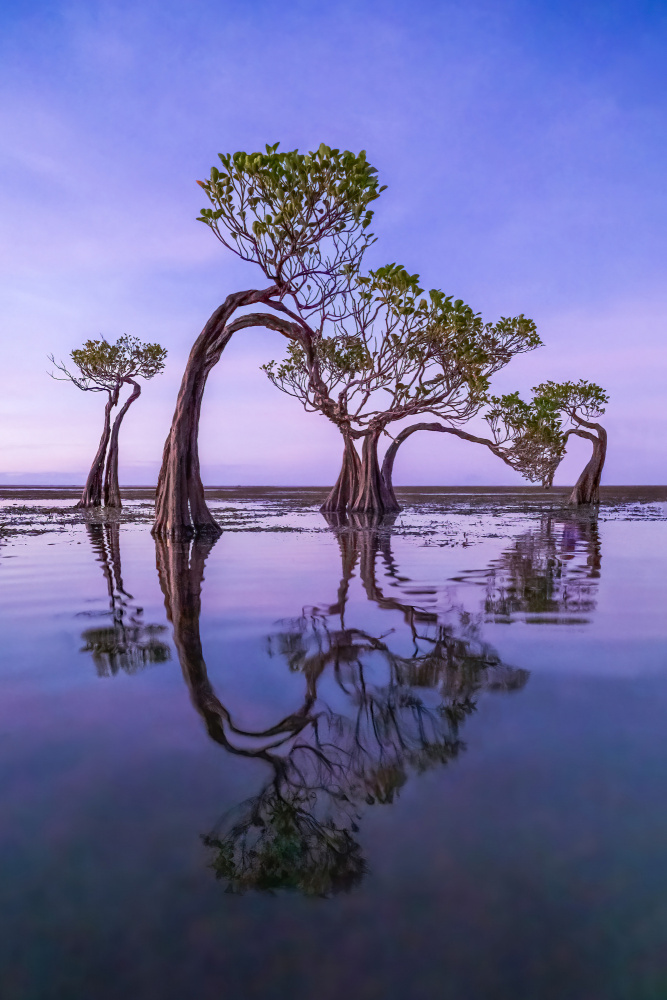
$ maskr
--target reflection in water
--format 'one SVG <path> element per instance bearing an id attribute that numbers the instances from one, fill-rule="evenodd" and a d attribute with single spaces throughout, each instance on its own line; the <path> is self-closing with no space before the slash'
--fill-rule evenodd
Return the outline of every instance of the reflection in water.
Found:
<path id="1" fill-rule="evenodd" d="M 119 530 L 119 523 L 108 522 L 104 524 L 85 524 L 95 554 L 102 567 L 109 597 L 111 624 L 104 627 L 87 629 L 81 634 L 85 644 L 81 651 L 91 653 L 98 675 L 102 677 L 114 676 L 120 672 L 135 673 L 149 664 L 165 662 L 170 659 L 170 647 L 158 637 L 167 629 L 162 625 L 147 625 L 142 621 L 143 609 L 131 603 L 134 599 L 124 588 L 122 577 Z"/>
<path id="2" fill-rule="evenodd" d="M 569 624 L 586 623 L 588 614 L 594 610 L 601 563 L 600 544 L 596 514 L 573 512 L 568 516 L 556 518 L 549 516 L 542 519 L 539 527 L 521 534 L 501 557 L 493 562 L 486 574 L 487 593 L 484 610 L 497 622 L 509 622 L 519 614 L 529 623 Z"/>
<path id="3" fill-rule="evenodd" d="M 303 677 L 303 697 L 295 711 L 263 731 L 249 731 L 238 726 L 211 686 L 203 656 L 199 629 L 200 597 L 205 561 L 213 542 L 156 540 L 158 571 L 182 669 L 195 707 L 203 718 L 210 736 L 232 754 L 263 759 L 271 767 L 271 777 L 259 795 L 235 809 L 204 841 L 214 852 L 213 868 L 232 890 L 292 888 L 308 894 L 324 895 L 350 889 L 362 879 L 366 866 L 356 836 L 363 808 L 374 803 L 390 803 L 411 774 L 449 762 L 461 751 L 460 728 L 482 690 L 509 691 L 523 687 L 529 674 L 503 664 L 493 649 L 480 640 L 471 618 L 462 612 L 456 625 L 441 625 L 436 614 L 384 594 L 376 570 L 379 553 L 389 576 L 399 579 L 391 552 L 391 523 L 352 516 L 348 520 L 329 523 L 339 539 L 343 567 L 336 599 L 330 606 L 307 608 L 268 639 L 269 652 Z M 392 629 L 378 635 L 345 623 L 350 584 L 356 566 L 368 600 L 384 610 L 399 611 L 410 630 L 411 650 L 400 652 L 400 639 Z"/>

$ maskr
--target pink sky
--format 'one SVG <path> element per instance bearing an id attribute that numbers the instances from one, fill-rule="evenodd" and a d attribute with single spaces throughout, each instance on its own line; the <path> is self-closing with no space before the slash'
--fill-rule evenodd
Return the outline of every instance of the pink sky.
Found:
<path id="1" fill-rule="evenodd" d="M 47 378 L 48 353 L 63 357 L 89 336 L 132 334 L 168 347 L 167 371 L 148 386 L 128 417 L 121 446 L 121 481 L 153 483 L 187 353 L 207 317 L 230 290 L 255 286 L 261 277 L 232 259 L 195 218 L 203 201 L 194 180 L 207 174 L 218 153 L 280 140 L 284 147 L 310 148 L 322 141 L 353 149 L 366 148 L 388 188 L 378 204 L 373 264 L 398 259 L 425 281 L 465 299 L 489 319 L 523 312 L 535 318 L 546 348 L 514 362 L 495 388 L 524 390 L 547 378 L 596 380 L 610 391 L 607 483 L 664 483 L 667 477 L 665 244 L 667 240 L 664 19 L 655 6 L 561 5 L 422 3 L 295 4 L 276 18 L 277 4 L 197 1 L 191 4 L 62 3 L 7 11 L 0 44 L 1 312 L 0 482 L 82 482 L 101 430 L 101 399 Z M 328 484 L 336 474 L 341 446 L 335 429 L 271 387 L 258 366 L 283 350 L 280 337 L 252 330 L 238 336 L 209 381 L 202 424 L 201 449 L 205 480 L 211 484 Z M 491 456 L 459 442 L 422 434 L 403 449 L 395 472 L 399 484 L 513 483 L 521 480 Z M 560 468 L 557 481 L 572 482 L 587 450 L 580 441 Z M 280 74 L 273 69 L 276 50 L 282 53 Z"/>

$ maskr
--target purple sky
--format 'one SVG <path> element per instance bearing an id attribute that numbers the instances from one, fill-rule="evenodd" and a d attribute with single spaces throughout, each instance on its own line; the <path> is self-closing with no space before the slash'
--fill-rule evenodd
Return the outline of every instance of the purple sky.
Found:
<path id="1" fill-rule="evenodd" d="M 218 152 L 262 148 L 266 141 L 306 150 L 323 142 L 356 150 L 364 147 L 388 188 L 377 204 L 373 264 L 397 260 L 425 281 L 466 300 L 489 319 L 523 312 L 535 318 L 547 347 L 510 365 L 495 387 L 526 390 L 542 379 L 589 378 L 609 388 L 607 483 L 664 483 L 667 479 L 665 250 L 667 242 L 667 4 L 645 0 L 405 2 L 299 2 L 208 0 L 49 3 L 5 1 L 0 14 L 1 316 L 0 482 L 81 482 L 101 431 L 101 399 L 47 378 L 47 353 L 62 357 L 89 336 L 132 334 L 168 347 L 167 371 L 148 386 L 128 417 L 121 446 L 121 481 L 153 483 L 187 353 L 209 314 L 230 291 L 259 283 L 257 271 L 232 259 L 195 218 L 204 201 L 194 179 L 207 175 Z M 340 456 L 338 431 L 268 385 L 258 366 L 283 350 L 278 335 L 252 331 L 239 335 L 208 382 L 201 436 L 203 473 L 210 484 L 326 484 L 334 480 Z M 463 443 L 420 434 L 404 448 L 396 469 L 398 483 L 432 484 L 520 482 L 503 464 Z M 577 441 L 556 480 L 571 482 L 587 450 Z"/>

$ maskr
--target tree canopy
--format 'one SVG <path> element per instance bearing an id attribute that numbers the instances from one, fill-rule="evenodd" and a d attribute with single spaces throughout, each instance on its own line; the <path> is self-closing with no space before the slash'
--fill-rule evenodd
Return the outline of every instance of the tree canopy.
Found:
<path id="1" fill-rule="evenodd" d="M 82 390 L 114 392 L 125 380 L 140 377 L 149 380 L 163 370 L 167 351 L 156 343 L 142 343 L 137 337 L 122 335 L 113 345 L 104 338 L 87 340 L 82 348 L 74 349 L 70 356 L 80 375 L 73 374 L 61 363 L 57 365 L 51 355 L 51 360 L 64 376 Z"/>
<path id="2" fill-rule="evenodd" d="M 533 387 L 533 398 L 528 402 L 523 401 L 518 392 L 498 397 L 491 395 L 485 416 L 497 444 L 510 443 L 506 449 L 507 461 L 528 480 L 550 486 L 553 482 L 554 474 L 564 455 L 568 438 L 572 434 L 592 438 L 588 431 L 581 431 L 583 427 L 605 433 L 599 424 L 589 422 L 605 413 L 608 393 L 597 384 L 585 380 L 558 383 L 550 380 Z"/>
<path id="3" fill-rule="evenodd" d="M 333 330 L 316 341 L 312 359 L 296 341 L 288 345 L 286 357 L 280 362 L 271 361 L 262 367 L 276 387 L 298 399 L 307 410 L 319 410 L 355 436 L 362 436 L 372 424 L 384 424 L 426 411 L 455 423 L 469 419 L 484 404 L 491 376 L 518 353 L 534 349 L 542 344 L 533 322 L 522 315 L 489 323 L 462 301 L 435 288 L 424 294 L 417 274 L 411 274 L 401 265 L 391 264 L 363 275 L 350 275 L 347 293 L 349 315 L 335 323 Z"/>
<path id="4" fill-rule="evenodd" d="M 63 375 L 51 377 L 61 380 L 68 380 L 83 391 L 107 392 L 107 401 L 105 406 L 103 430 L 97 452 L 91 466 L 79 505 L 85 507 L 96 507 L 102 505 L 103 493 L 106 506 L 121 507 L 118 477 L 118 438 L 121 424 L 129 408 L 141 393 L 141 385 L 135 380 L 139 377 L 149 380 L 163 370 L 167 351 L 156 343 L 143 343 L 136 337 L 122 335 L 113 345 L 104 338 L 87 340 L 82 348 L 74 349 L 70 356 L 78 372 L 70 371 L 64 363 L 56 363 L 52 354 L 49 359 Z M 124 383 L 134 388 L 117 415 L 111 428 L 111 412 L 117 404 Z"/>
<path id="5" fill-rule="evenodd" d="M 606 405 L 609 401 L 608 393 L 599 385 L 582 379 L 575 383 L 571 381 L 559 383 L 548 381 L 534 387 L 533 392 L 546 406 L 550 405 L 556 410 L 575 423 L 584 420 L 593 420 L 604 414 Z"/>
<path id="6" fill-rule="evenodd" d="M 280 152 L 277 144 L 265 146 L 265 152 L 219 154 L 221 168 L 213 167 L 208 180 L 198 182 L 214 207 L 202 209 L 198 219 L 209 227 L 224 246 L 245 261 L 257 264 L 266 277 L 277 286 L 278 298 L 289 297 L 300 315 L 314 317 L 318 312 L 327 314 L 327 308 L 340 308 L 339 298 L 347 272 L 358 268 L 366 248 L 374 239 L 369 229 L 373 214 L 369 206 L 383 190 L 365 152 L 340 151 L 322 143 L 317 150 L 303 154 L 296 151 Z"/>

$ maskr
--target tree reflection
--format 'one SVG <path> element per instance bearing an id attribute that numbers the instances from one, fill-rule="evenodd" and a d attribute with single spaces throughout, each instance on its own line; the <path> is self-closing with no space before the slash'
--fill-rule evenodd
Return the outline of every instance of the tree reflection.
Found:
<path id="1" fill-rule="evenodd" d="M 521 534 L 505 552 L 486 571 L 486 612 L 495 621 L 508 622 L 517 616 L 523 616 L 528 623 L 572 624 L 588 622 L 587 615 L 596 608 L 596 595 L 601 565 L 601 549 L 596 514 L 574 512 L 570 515 L 548 516 L 541 519 L 539 527 Z"/>
<path id="2" fill-rule="evenodd" d="M 82 634 L 84 645 L 80 651 L 90 653 L 99 677 L 115 676 L 120 672 L 135 673 L 149 664 L 165 662 L 170 659 L 170 647 L 159 637 L 167 630 L 165 625 L 146 625 L 143 620 L 143 609 L 134 603 L 133 597 L 125 590 L 122 578 L 120 547 L 120 527 L 118 522 L 107 522 L 103 524 L 87 523 L 86 528 L 93 550 L 102 567 L 109 598 L 109 610 L 110 624 L 84 630 Z"/>
<path id="3" fill-rule="evenodd" d="M 480 639 L 474 621 L 461 610 L 456 623 L 444 625 L 435 613 L 385 594 L 376 574 L 379 555 L 390 578 L 397 573 L 391 552 L 391 523 L 352 515 L 346 520 L 329 521 L 340 543 L 342 570 L 336 600 L 328 606 L 306 608 L 267 639 L 269 652 L 303 677 L 303 696 L 296 710 L 261 732 L 241 728 L 214 691 L 207 674 L 199 631 L 200 599 L 205 560 L 214 542 L 199 539 L 191 542 L 156 541 L 159 576 L 183 672 L 195 708 L 203 718 L 210 736 L 232 754 L 263 759 L 271 768 L 271 777 L 258 796 L 237 807 L 204 840 L 214 852 L 213 868 L 232 891 L 290 889 L 320 896 L 348 890 L 360 881 L 367 867 L 356 837 L 361 814 L 368 805 L 392 802 L 411 774 L 450 762 L 464 749 L 459 730 L 473 710 L 480 691 L 514 691 L 526 684 L 528 673 L 503 664 L 494 650 Z M 399 612 L 409 627 L 407 638 L 391 628 L 380 634 L 346 622 L 350 586 L 356 567 L 368 600 L 381 609 Z"/>

